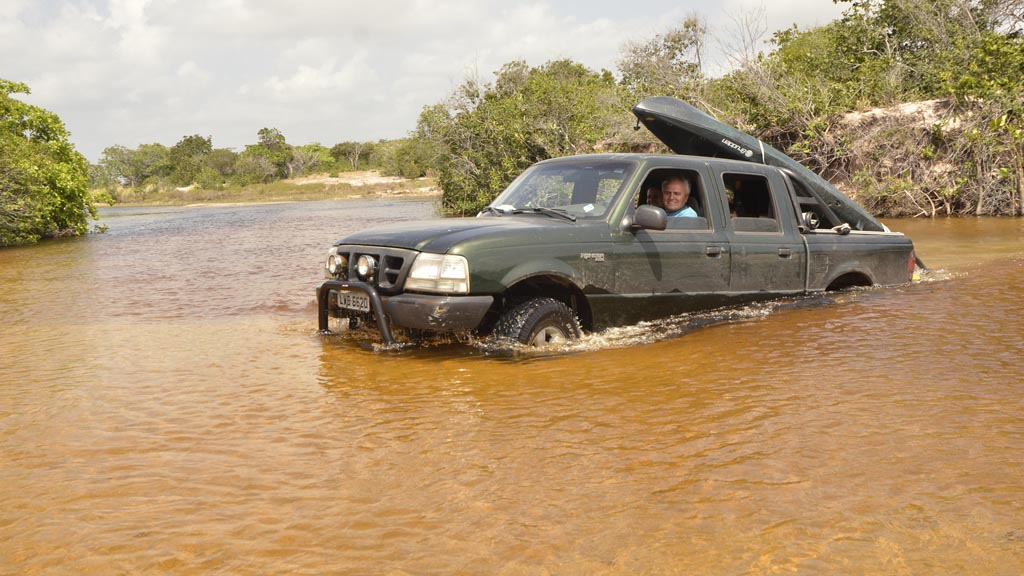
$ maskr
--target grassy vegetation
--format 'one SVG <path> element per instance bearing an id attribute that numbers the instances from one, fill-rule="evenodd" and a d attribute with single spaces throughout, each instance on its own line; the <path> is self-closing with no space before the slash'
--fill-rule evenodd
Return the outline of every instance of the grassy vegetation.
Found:
<path id="1" fill-rule="evenodd" d="M 214 203 L 253 203 L 307 201 L 369 197 L 408 196 L 428 196 L 441 193 L 432 178 L 404 179 L 393 178 L 382 182 L 371 181 L 364 183 L 323 175 L 319 177 L 305 178 L 298 180 L 285 180 L 244 186 L 230 185 L 214 189 L 194 188 L 137 188 L 97 189 L 92 191 L 95 202 L 119 205 L 184 205 Z"/>

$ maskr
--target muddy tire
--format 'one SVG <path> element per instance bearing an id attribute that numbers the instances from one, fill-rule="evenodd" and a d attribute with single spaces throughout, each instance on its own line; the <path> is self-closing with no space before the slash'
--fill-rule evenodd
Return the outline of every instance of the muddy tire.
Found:
<path id="1" fill-rule="evenodd" d="M 580 334 L 579 324 L 571 309 L 565 304 L 552 298 L 536 298 L 514 306 L 503 314 L 495 326 L 493 333 L 495 337 L 511 339 L 525 345 L 542 346 L 563 343 L 578 338 Z"/>

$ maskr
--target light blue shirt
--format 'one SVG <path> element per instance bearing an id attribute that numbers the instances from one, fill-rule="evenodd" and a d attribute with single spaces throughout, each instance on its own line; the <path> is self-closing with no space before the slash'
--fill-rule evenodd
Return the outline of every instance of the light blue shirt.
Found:
<path id="1" fill-rule="evenodd" d="M 667 212 L 667 217 L 696 217 L 698 216 L 694 209 L 688 206 L 685 206 L 680 209 L 676 211 L 672 212 Z"/>

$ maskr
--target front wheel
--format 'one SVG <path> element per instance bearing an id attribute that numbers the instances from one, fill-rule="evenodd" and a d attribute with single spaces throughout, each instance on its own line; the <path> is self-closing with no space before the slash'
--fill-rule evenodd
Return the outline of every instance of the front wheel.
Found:
<path id="1" fill-rule="evenodd" d="M 535 298 L 522 303 L 506 311 L 500 318 L 495 326 L 494 336 L 511 339 L 523 344 L 538 347 L 566 342 L 578 338 L 580 334 L 579 324 L 571 309 L 563 302 L 550 298 Z"/>

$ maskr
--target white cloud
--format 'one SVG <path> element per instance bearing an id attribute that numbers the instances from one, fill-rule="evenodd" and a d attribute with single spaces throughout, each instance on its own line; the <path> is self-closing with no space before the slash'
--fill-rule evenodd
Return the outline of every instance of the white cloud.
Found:
<path id="1" fill-rule="evenodd" d="M 742 13 L 758 5 L 752 0 L 726 0 L 708 10 L 694 0 L 649 0 L 642 11 L 618 0 L 536 0 L 522 5 L 496 0 L 393 0 L 379 3 L 360 0 L 73 0 L 4 0 L 0 5 L 0 76 L 28 83 L 34 93 L 27 100 L 56 112 L 67 124 L 79 149 L 95 162 L 105 146 L 160 142 L 170 146 L 188 134 L 212 135 L 215 146 L 237 148 L 253 142 L 261 127 L 278 127 L 295 144 L 400 137 L 413 128 L 422 107 L 444 99 L 470 73 L 487 82 L 504 63 L 522 59 L 533 65 L 568 57 L 592 68 L 614 70 L 619 51 L 627 40 L 644 40 L 677 24 L 688 14 L 701 11 L 715 34 L 726 28 L 726 13 Z M 777 0 L 766 13 L 768 32 L 784 28 L 796 20 L 803 25 L 827 22 L 839 14 L 839 7 L 821 0 Z"/>
<path id="2" fill-rule="evenodd" d="M 367 63 L 367 55 L 365 51 L 359 51 L 339 68 L 336 58 L 330 57 L 318 65 L 299 64 L 293 74 L 285 80 L 273 75 L 266 84 L 274 98 L 285 103 L 294 103 L 310 100 L 318 100 L 339 93 L 343 94 L 359 88 L 374 89 L 378 81 L 377 74 Z"/>
<path id="3" fill-rule="evenodd" d="M 196 85 L 207 85 L 211 78 L 210 74 L 193 60 L 189 60 L 178 66 L 176 73 L 178 79 L 185 82 L 190 82 Z"/>

